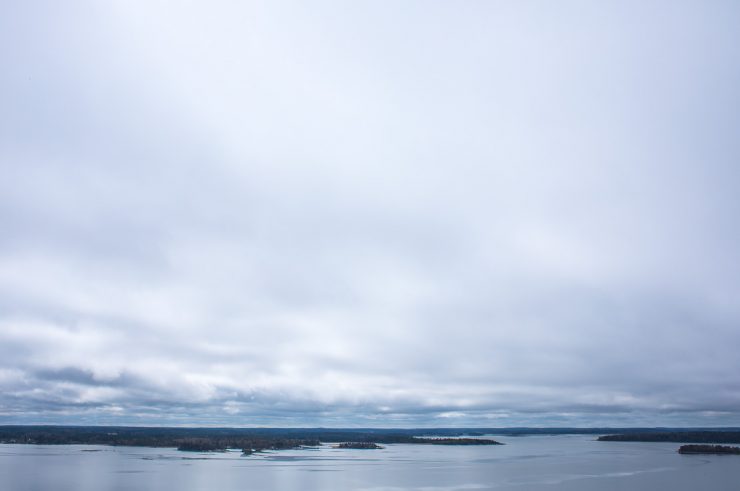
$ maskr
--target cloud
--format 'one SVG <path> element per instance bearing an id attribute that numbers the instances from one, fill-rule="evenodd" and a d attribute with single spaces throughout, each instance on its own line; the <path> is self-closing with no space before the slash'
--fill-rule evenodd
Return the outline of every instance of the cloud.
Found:
<path id="1" fill-rule="evenodd" d="M 260 3 L 169 6 L 163 3 L 53 4 L 3 6 L 2 57 L 0 143 L 0 420 L 10 422 L 273 425 L 740 424 L 738 305 L 738 118 L 737 8 L 729 5 L 651 4 L 560 5 L 411 3 L 404 9 L 378 3 Z"/>

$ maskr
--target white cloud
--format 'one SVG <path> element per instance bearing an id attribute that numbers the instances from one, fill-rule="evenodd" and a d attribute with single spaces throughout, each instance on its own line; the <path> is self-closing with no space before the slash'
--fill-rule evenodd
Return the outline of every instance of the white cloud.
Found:
<path id="1" fill-rule="evenodd" d="M 374 3 L 300 3 L 188 4 L 122 2 L 105 6 L 5 6 L 0 41 L 17 49 L 2 53 L 0 128 L 0 213 L 0 412 L 7 421 L 88 421 L 228 424 L 433 424 L 446 418 L 458 424 L 589 424 L 655 422 L 740 424 L 740 388 L 735 381 L 738 311 L 737 165 L 737 8 L 658 4 L 545 5 L 412 3 L 405 9 Z"/>

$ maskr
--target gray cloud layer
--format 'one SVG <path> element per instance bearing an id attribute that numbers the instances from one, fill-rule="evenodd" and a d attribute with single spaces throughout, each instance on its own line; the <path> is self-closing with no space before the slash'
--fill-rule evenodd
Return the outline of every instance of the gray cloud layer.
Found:
<path id="1" fill-rule="evenodd" d="M 162 2 L 80 2 L 7 2 L 0 13 L 0 103 L 0 421 L 268 425 L 740 424 L 740 261 L 740 165 L 740 32 L 740 8 L 732 2 L 311 2 L 221 2 L 175 6 Z"/>

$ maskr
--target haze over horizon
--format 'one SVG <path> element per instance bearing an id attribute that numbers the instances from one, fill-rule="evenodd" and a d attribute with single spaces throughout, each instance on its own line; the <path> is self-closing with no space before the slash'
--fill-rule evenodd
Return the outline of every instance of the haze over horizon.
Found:
<path id="1" fill-rule="evenodd" d="M 66 2 L 33 1 L 0 4 L 0 424 L 34 423 L 210 426 L 740 426 L 740 28 L 740 4 L 727 1 L 626 2 L 442 1 Z"/>

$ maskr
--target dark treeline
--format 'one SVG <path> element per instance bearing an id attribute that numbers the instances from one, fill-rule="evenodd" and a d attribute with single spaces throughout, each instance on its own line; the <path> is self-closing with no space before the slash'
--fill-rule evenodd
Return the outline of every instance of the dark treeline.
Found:
<path id="1" fill-rule="evenodd" d="M 331 443 L 349 442 L 368 443 L 393 443 L 455 445 L 475 445 L 498 444 L 495 440 L 464 438 L 448 438 L 453 432 L 446 430 L 425 430 L 426 439 L 414 436 L 420 430 L 336 429 L 324 429 L 318 428 L 304 429 L 246 428 L 170 428 L 136 427 L 27 426 L 0 426 L 0 443 L 43 444 L 75 444 L 158 447 L 172 447 L 192 451 L 218 451 L 230 448 L 241 449 L 246 452 L 273 449 L 284 449 L 318 445 L 322 442 Z M 454 435 L 469 433 L 456 429 Z"/>
<path id="2" fill-rule="evenodd" d="M 0 443 L 43 444 L 74 444 L 157 447 L 176 447 L 185 450 L 224 450 L 228 448 L 249 449 L 288 448 L 319 445 L 319 439 L 314 437 L 296 438 L 277 433 L 246 431 L 242 429 L 212 428 L 164 428 L 142 427 L 99 427 L 45 426 L 0 426 Z"/>
<path id="3" fill-rule="evenodd" d="M 740 443 L 740 431 L 710 430 L 703 431 L 663 431 L 631 433 L 605 435 L 598 438 L 599 441 L 649 442 L 667 442 L 690 443 Z"/>
<path id="4" fill-rule="evenodd" d="M 500 442 L 490 439 L 464 438 L 422 438 L 414 437 L 413 442 L 411 443 L 422 444 L 449 445 L 501 445 Z"/>
<path id="5" fill-rule="evenodd" d="M 526 435 L 587 434 L 611 434 L 598 438 L 604 441 L 668 441 L 686 443 L 740 443 L 740 428 L 715 429 L 625 428 L 472 428 L 402 429 L 357 428 L 349 429 L 319 428 L 199 428 L 96 426 L 17 426 L 0 426 L 0 443 L 55 444 L 82 444 L 159 447 L 175 447 L 184 449 L 276 449 L 315 445 L 319 443 L 362 442 L 388 444 L 397 443 L 451 445 L 471 445 L 494 444 L 499 442 L 464 437 L 488 434 L 514 436 Z"/>
<path id="6" fill-rule="evenodd" d="M 192 438 L 239 437 L 250 438 L 254 437 L 292 439 L 313 439 L 328 442 L 359 441 L 379 441 L 383 439 L 388 443 L 405 443 L 412 437 L 456 437 L 490 435 L 518 436 L 523 435 L 591 434 L 602 435 L 608 434 L 633 435 L 685 432 L 734 432 L 740 434 L 740 428 L 709 429 L 705 428 L 531 428 L 524 427 L 502 428 L 348 428 L 201 428 L 98 426 L 7 425 L 0 427 L 0 442 L 37 443 L 51 444 L 56 443 L 93 443 L 117 445 L 158 446 L 147 442 Z"/>
<path id="7" fill-rule="evenodd" d="M 198 438 L 186 438 L 180 441 L 177 446 L 178 450 L 185 451 L 196 451 L 200 452 L 213 451 L 224 451 L 228 449 L 241 449 L 243 453 L 248 454 L 269 450 L 283 450 L 296 448 L 318 446 L 321 442 L 311 439 L 295 439 L 248 437 L 202 437 Z"/>
<path id="8" fill-rule="evenodd" d="M 725 446 L 719 445 L 693 445 L 684 445 L 679 448 L 678 452 L 682 454 L 725 454 L 740 455 L 740 447 Z"/>
<path id="9" fill-rule="evenodd" d="M 285 449 L 303 446 L 315 446 L 320 444 L 319 439 L 314 436 L 300 438 L 295 434 L 285 434 L 277 432 L 247 431 L 243 429 L 217 428 L 159 428 L 137 427 L 71 427 L 49 426 L 2 426 L 0 430 L 0 443 L 43 444 L 51 445 L 72 444 L 157 447 L 175 447 L 181 450 L 200 451 L 221 451 L 230 448 L 248 450 Z"/>
<path id="10" fill-rule="evenodd" d="M 277 437 L 268 437 L 264 438 L 258 437 L 214 437 L 210 438 L 206 437 L 186 439 L 181 441 L 178 445 L 178 450 L 189 451 L 223 451 L 230 448 L 240 449 L 247 454 L 267 450 L 280 450 L 320 445 L 322 441 L 329 443 L 335 443 L 336 435 L 331 434 L 325 439 L 288 439 Z M 356 433 L 351 435 L 355 439 L 362 437 L 362 441 L 351 441 L 338 443 L 337 448 L 348 449 L 378 449 L 383 448 L 374 441 L 368 439 L 373 438 L 382 443 L 428 444 L 437 445 L 498 445 L 502 443 L 489 439 L 457 438 L 423 438 L 404 435 L 389 435 L 375 434 L 371 435 Z"/>
<path id="11" fill-rule="evenodd" d="M 336 448 L 345 449 L 382 449 L 383 447 L 376 444 L 372 442 L 344 442 L 336 446 Z"/>

